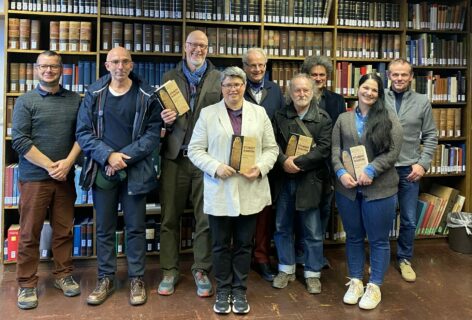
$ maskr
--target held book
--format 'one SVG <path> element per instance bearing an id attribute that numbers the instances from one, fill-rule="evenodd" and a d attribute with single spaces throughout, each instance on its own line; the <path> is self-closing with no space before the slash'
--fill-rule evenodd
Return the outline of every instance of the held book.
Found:
<path id="1" fill-rule="evenodd" d="M 357 179 L 363 171 L 368 164 L 369 163 L 368 158 L 365 147 L 366 146 L 360 145 L 349 148 L 351 150 L 342 152 L 342 159 L 344 167 L 353 178 Z"/>
<path id="2" fill-rule="evenodd" d="M 188 104 L 177 85 L 175 80 L 169 80 L 157 89 L 157 94 L 160 102 L 163 108 L 172 110 L 176 112 L 180 116 L 186 113 L 190 109 Z"/>
<path id="3" fill-rule="evenodd" d="M 233 135 L 231 142 L 231 148 L 229 165 L 233 168 L 238 172 L 247 172 L 255 164 L 256 160 L 256 138 L 252 137 L 237 135 Z"/>
<path id="4" fill-rule="evenodd" d="M 308 153 L 311 149 L 311 147 L 313 143 L 313 138 L 311 137 L 306 136 L 298 134 L 292 134 L 288 141 L 287 146 L 285 153 L 286 156 L 295 156 L 295 157 L 303 155 Z"/>

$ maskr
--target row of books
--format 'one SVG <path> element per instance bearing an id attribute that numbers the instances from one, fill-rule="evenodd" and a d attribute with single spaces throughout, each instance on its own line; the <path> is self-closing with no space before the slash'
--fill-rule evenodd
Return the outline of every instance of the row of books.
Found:
<path id="1" fill-rule="evenodd" d="M 225 21 L 246 22 L 260 22 L 260 12 L 259 1 L 255 0 L 208 0 L 204 1 L 186 1 L 186 19 L 205 20 Z"/>
<path id="2" fill-rule="evenodd" d="M 80 220 L 74 221 L 73 232 L 73 243 L 72 256 L 78 257 L 81 256 L 85 257 L 93 255 L 94 241 L 93 237 L 94 233 L 94 222 L 93 218 L 86 217 L 86 218 Z"/>
<path id="3" fill-rule="evenodd" d="M 181 19 L 182 17 L 183 0 L 103 0 L 101 3 L 101 14 L 107 15 L 143 17 L 165 19 Z"/>
<path id="4" fill-rule="evenodd" d="M 151 52 L 174 53 L 178 53 L 182 52 L 182 26 L 178 25 L 163 25 L 135 23 L 124 23 L 116 20 L 112 22 L 102 22 L 102 50 L 109 50 L 114 47 L 119 46 L 123 46 L 130 51 L 137 52 Z"/>
<path id="5" fill-rule="evenodd" d="M 411 29 L 420 30 L 452 30 L 461 31 L 463 30 L 467 9 L 467 1 L 462 1 L 454 4 L 438 3 L 432 3 L 429 1 L 423 1 L 419 3 L 408 3 L 408 16 L 407 27 Z"/>
<path id="6" fill-rule="evenodd" d="M 338 0 L 338 25 L 343 26 L 365 27 L 386 28 L 400 28 L 400 5 L 397 3 L 369 1 L 347 0 Z"/>
<path id="7" fill-rule="evenodd" d="M 450 102 L 454 103 L 459 102 L 466 102 L 466 94 L 467 88 L 466 79 L 459 70 L 455 75 L 444 77 L 438 74 L 434 75 L 432 71 L 427 71 L 425 75 L 418 75 L 413 79 L 411 87 L 417 92 L 426 94 L 431 102 Z"/>
<path id="8" fill-rule="evenodd" d="M 286 92 L 287 88 L 288 88 L 289 82 L 293 76 L 300 72 L 301 67 L 301 63 L 297 62 L 279 62 L 277 61 L 272 63 L 272 67 L 271 76 L 272 80 L 281 88 L 282 92 Z"/>
<path id="9" fill-rule="evenodd" d="M 376 64 L 375 66 L 371 64 L 357 66 L 351 62 L 344 61 L 340 62 L 336 62 L 336 82 L 334 85 L 334 90 L 335 92 L 344 96 L 352 96 L 357 93 L 358 83 L 362 75 L 369 73 L 375 72 L 380 75 L 384 82 L 384 87 L 387 87 L 388 81 L 386 75 L 386 63 L 381 62 Z"/>
<path id="10" fill-rule="evenodd" d="M 289 30 L 278 30 L 266 29 L 264 33 L 264 48 L 269 56 L 275 56 L 288 57 L 299 56 L 322 55 L 331 56 L 332 46 L 332 39 L 333 35 L 331 31 L 317 32 L 318 31 Z"/>
<path id="11" fill-rule="evenodd" d="M 142 62 L 134 62 L 134 72 L 138 74 L 142 78 L 148 82 L 152 86 L 159 87 L 163 82 L 163 77 L 166 72 L 176 67 L 176 63 L 164 63 Z"/>
<path id="12" fill-rule="evenodd" d="M 465 201 L 465 197 L 459 194 L 458 190 L 453 188 L 437 184 L 433 184 L 429 191 L 427 192 L 420 193 L 417 206 L 417 222 L 416 235 L 431 235 L 438 234 L 443 235 L 447 234 L 447 214 L 451 212 L 460 212 L 462 209 Z"/>
<path id="13" fill-rule="evenodd" d="M 331 0 L 288 0 L 284 1 L 278 0 L 265 0 L 264 17 L 264 21 L 268 23 L 306 24 L 315 25 L 327 25 L 329 21 L 329 17 L 333 1 Z"/>
<path id="14" fill-rule="evenodd" d="M 7 207 L 17 206 L 19 203 L 20 194 L 19 187 L 19 175 L 18 164 L 14 163 L 6 166 L 4 170 L 4 206 Z M 92 204 L 92 195 L 91 191 L 86 191 L 81 188 L 78 183 L 78 179 L 80 176 L 81 168 L 76 166 L 75 171 L 75 188 L 77 196 L 75 204 Z"/>
<path id="15" fill-rule="evenodd" d="M 89 52 L 92 50 L 91 44 L 92 42 L 92 23 L 88 21 L 50 21 L 49 27 L 49 49 L 57 51 L 66 51 Z M 41 24 L 39 20 L 8 18 L 8 49 L 37 50 L 41 49 Z"/>
<path id="16" fill-rule="evenodd" d="M 249 48 L 258 46 L 260 37 L 258 29 L 244 28 L 220 28 L 188 26 L 186 28 L 186 33 L 196 30 L 200 30 L 204 32 L 208 35 L 208 54 L 213 55 L 241 55 Z"/>
<path id="17" fill-rule="evenodd" d="M 85 61 L 81 60 L 76 64 L 63 64 L 63 73 L 60 82 L 65 89 L 81 93 L 85 93 L 87 89 L 88 85 L 96 81 L 96 61 Z M 15 63 L 9 63 L 9 93 L 23 93 L 33 89 L 39 82 L 35 73 L 34 72 L 34 63 Z"/>
<path id="18" fill-rule="evenodd" d="M 336 45 L 336 57 L 349 58 L 383 59 L 395 59 L 400 57 L 401 43 L 401 38 L 399 34 L 385 34 L 363 33 L 338 33 Z"/>
<path id="19" fill-rule="evenodd" d="M 414 36 L 407 35 L 406 40 L 405 54 L 406 58 L 412 65 L 419 66 L 431 66 L 435 65 L 440 66 L 467 66 L 467 49 L 466 38 L 460 38 L 457 34 L 442 36 L 440 37 L 433 34 L 422 33 Z"/>
<path id="20" fill-rule="evenodd" d="M 13 18 L 8 18 L 8 49 L 37 50 L 40 48 L 40 37 L 41 31 L 40 24 L 40 20 L 23 19 Z"/>
<path id="21" fill-rule="evenodd" d="M 438 137 L 442 138 L 447 137 L 462 137 L 461 123 L 462 115 L 461 117 L 462 109 L 460 108 L 432 108 L 433 118 L 436 125 Z"/>
<path id="22" fill-rule="evenodd" d="M 456 174 L 465 173 L 466 167 L 466 147 L 465 143 L 459 143 L 455 144 L 438 144 L 433 157 L 428 173 L 435 174 Z"/>
<path id="23" fill-rule="evenodd" d="M 97 7 L 98 0 L 13 0 L 9 1 L 10 7 L 8 7 L 12 10 L 32 11 L 39 12 L 53 12 L 68 13 L 91 14 L 97 14 Z"/>

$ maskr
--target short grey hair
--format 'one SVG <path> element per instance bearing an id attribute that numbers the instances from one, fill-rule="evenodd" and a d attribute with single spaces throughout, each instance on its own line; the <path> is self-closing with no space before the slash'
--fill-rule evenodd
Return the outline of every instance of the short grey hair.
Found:
<path id="1" fill-rule="evenodd" d="M 312 68 L 316 66 L 322 66 L 326 69 L 328 77 L 332 74 L 333 70 L 333 66 L 331 62 L 330 58 L 329 58 L 325 56 L 315 56 L 313 55 L 311 56 L 306 57 L 302 65 L 301 70 L 302 73 L 310 74 Z"/>
<path id="2" fill-rule="evenodd" d="M 245 85 L 247 81 L 247 78 L 245 72 L 240 68 L 236 66 L 231 66 L 226 68 L 221 72 L 220 82 L 222 83 L 226 78 L 231 77 L 236 77 L 240 78 L 243 82 Z"/>
<path id="3" fill-rule="evenodd" d="M 258 53 L 264 57 L 265 61 L 266 64 L 268 60 L 266 52 L 262 48 L 258 47 L 251 47 L 253 48 L 249 48 L 246 52 L 243 53 L 242 58 L 242 63 L 245 65 L 249 64 L 248 63 L 248 55 L 252 53 Z"/>
<path id="4" fill-rule="evenodd" d="M 313 99 L 317 102 L 320 95 L 319 94 L 319 90 L 312 78 L 307 74 L 305 73 L 299 73 L 292 77 L 289 83 L 288 90 L 286 90 L 285 95 L 285 99 L 287 104 L 290 104 L 292 101 L 291 95 L 292 87 L 293 80 L 301 78 L 307 80 L 311 85 L 313 93 Z"/>
<path id="5" fill-rule="evenodd" d="M 41 56 L 52 57 L 56 57 L 58 59 L 59 63 L 61 66 L 62 68 L 63 62 L 62 64 L 62 59 L 61 55 L 56 52 L 57 51 L 50 50 L 46 50 L 42 52 L 38 55 L 36 62 L 37 65 L 38 63 L 40 55 Z"/>

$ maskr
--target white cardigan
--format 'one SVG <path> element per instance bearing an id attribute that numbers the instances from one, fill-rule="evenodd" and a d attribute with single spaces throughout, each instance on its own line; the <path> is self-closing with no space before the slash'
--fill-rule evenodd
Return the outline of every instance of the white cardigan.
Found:
<path id="1" fill-rule="evenodd" d="M 203 108 L 194 129 L 188 149 L 189 158 L 196 166 L 204 172 L 204 213 L 216 216 L 234 216 L 254 214 L 259 212 L 266 206 L 271 204 L 271 197 L 267 174 L 274 165 L 279 151 L 274 136 L 273 128 L 264 108 L 244 100 L 242 111 L 242 118 L 241 135 L 255 137 L 257 142 L 256 153 L 256 164 L 260 170 L 261 177 L 252 182 L 238 173 L 224 180 L 216 177 L 216 170 L 221 163 L 229 164 L 229 159 L 232 136 L 234 132 L 223 99 L 216 104 Z"/>

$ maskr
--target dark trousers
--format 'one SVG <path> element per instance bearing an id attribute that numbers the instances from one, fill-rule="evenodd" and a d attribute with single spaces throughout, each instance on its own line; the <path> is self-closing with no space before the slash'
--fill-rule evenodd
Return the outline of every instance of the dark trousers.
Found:
<path id="1" fill-rule="evenodd" d="M 207 272 L 211 272 L 211 245 L 210 234 L 207 215 L 203 214 L 203 175 L 202 171 L 195 167 L 187 157 L 179 156 L 176 160 L 163 159 L 160 189 L 161 213 L 161 230 L 160 239 L 161 243 L 160 252 L 160 264 L 164 274 L 177 276 L 179 272 L 180 242 L 180 219 L 186 206 L 189 195 L 193 207 L 196 224 L 193 245 L 194 263 L 192 266 L 192 271 L 203 270 Z"/>
<path id="2" fill-rule="evenodd" d="M 106 276 L 113 279 L 116 271 L 115 232 L 116 232 L 118 203 L 121 202 L 121 206 L 124 216 L 126 239 L 126 253 L 128 265 L 128 273 L 129 277 L 136 277 L 144 275 L 145 263 L 145 228 L 146 198 L 146 194 L 134 195 L 128 195 L 128 189 L 127 182 L 118 183 L 117 187 L 110 190 L 104 190 L 94 186 L 93 189 L 93 199 L 96 212 L 96 228 L 97 250 L 98 278 L 100 279 Z"/>
<path id="3" fill-rule="evenodd" d="M 38 282 L 37 271 L 39 260 L 39 246 L 40 236 L 44 221 L 47 215 L 47 208 L 49 207 L 51 215 L 50 222 L 52 229 L 52 251 L 54 259 L 55 269 L 52 274 L 58 279 L 71 274 L 73 268 L 71 255 L 72 247 L 72 230 L 74 214 L 74 205 L 76 197 L 75 189 L 72 182 L 62 182 L 54 180 L 30 182 L 20 182 L 19 188 L 21 193 L 19 206 L 20 222 L 20 233 L 17 262 L 17 281 L 20 287 L 36 287 Z"/>
<path id="4" fill-rule="evenodd" d="M 255 235 L 254 258 L 256 263 L 270 263 L 270 242 L 272 238 L 274 230 L 275 220 L 275 214 L 272 206 L 266 206 L 257 216 L 256 228 Z"/>
<path id="5" fill-rule="evenodd" d="M 237 291 L 242 292 L 246 292 L 247 288 L 247 279 L 250 269 L 252 242 L 256 225 L 256 214 L 246 216 L 242 215 L 237 217 L 217 216 L 208 215 L 212 241 L 213 265 L 217 287 L 217 292 L 233 292 Z"/>

